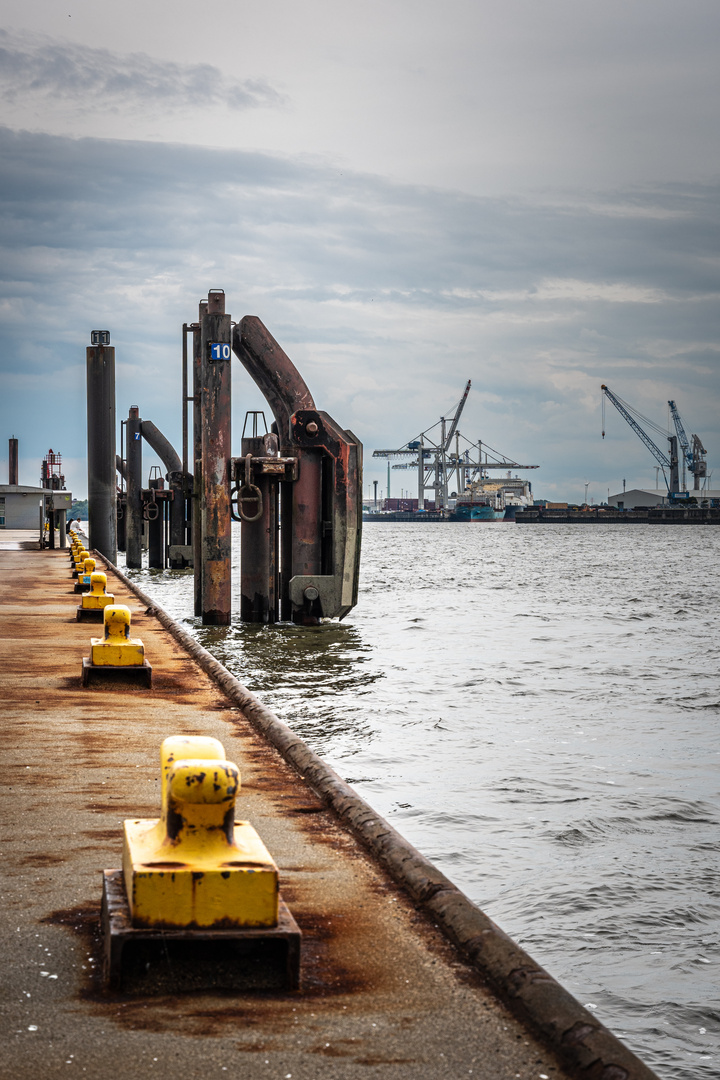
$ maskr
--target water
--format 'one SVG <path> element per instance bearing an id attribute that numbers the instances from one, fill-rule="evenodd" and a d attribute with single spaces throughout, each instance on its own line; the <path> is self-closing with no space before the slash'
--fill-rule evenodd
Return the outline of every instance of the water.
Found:
<path id="1" fill-rule="evenodd" d="M 241 626 L 202 629 L 192 617 L 192 573 L 135 571 L 131 575 L 465 892 L 666 1079 L 716 1078 L 720 1071 L 720 1009 L 717 991 L 720 927 L 717 845 L 719 813 L 716 728 L 720 717 L 719 653 L 720 591 L 717 575 L 720 529 L 700 526 L 371 523 L 365 526 L 360 603 L 344 623 L 313 628 Z"/>

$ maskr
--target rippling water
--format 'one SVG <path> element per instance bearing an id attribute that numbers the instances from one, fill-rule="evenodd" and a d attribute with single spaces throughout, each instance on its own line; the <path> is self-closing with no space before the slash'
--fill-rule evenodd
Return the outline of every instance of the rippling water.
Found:
<path id="1" fill-rule="evenodd" d="M 360 604 L 345 621 L 316 628 L 242 626 L 202 629 L 192 617 L 192 572 L 135 571 L 130 574 L 410 840 L 667 1080 L 717 1077 L 720 1072 L 718 822 L 718 762 L 720 589 L 717 575 L 720 529 L 702 526 L 371 523 L 365 526 Z"/>

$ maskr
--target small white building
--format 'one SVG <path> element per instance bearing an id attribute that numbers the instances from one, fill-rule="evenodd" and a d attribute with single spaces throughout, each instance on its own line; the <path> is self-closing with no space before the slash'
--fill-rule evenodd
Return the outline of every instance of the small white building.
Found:
<path id="1" fill-rule="evenodd" d="M 609 505 L 622 509 L 630 510 L 636 508 L 650 508 L 671 505 L 667 489 L 662 489 L 630 489 L 609 497 Z M 689 500 L 687 498 L 696 498 L 698 506 L 709 506 L 713 501 L 717 505 L 720 500 L 720 490 L 702 490 L 686 492 L 675 498 L 674 505 L 681 505 Z"/>
<path id="2" fill-rule="evenodd" d="M 72 503 L 72 493 L 62 490 L 55 490 L 29 486 L 5 484 L 0 486 L 0 529 L 30 529 L 40 531 L 40 512 L 44 521 L 49 509 L 66 511 L 69 515 Z"/>

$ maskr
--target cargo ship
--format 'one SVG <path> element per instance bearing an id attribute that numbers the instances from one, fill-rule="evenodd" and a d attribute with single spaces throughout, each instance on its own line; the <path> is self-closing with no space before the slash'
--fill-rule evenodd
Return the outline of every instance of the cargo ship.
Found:
<path id="1" fill-rule="evenodd" d="M 489 496 L 483 499 L 472 499 L 468 496 L 464 496 L 457 499 L 455 507 L 448 512 L 448 521 L 488 521 L 505 520 L 506 508 L 504 504 L 498 506 L 498 500 Z"/>
<path id="2" fill-rule="evenodd" d="M 509 476 L 503 480 L 491 481 L 484 477 L 470 483 L 464 492 L 451 501 L 448 514 L 448 521 L 482 521 L 515 520 L 515 513 L 518 508 L 524 508 L 532 504 L 532 492 L 530 482 Z"/>

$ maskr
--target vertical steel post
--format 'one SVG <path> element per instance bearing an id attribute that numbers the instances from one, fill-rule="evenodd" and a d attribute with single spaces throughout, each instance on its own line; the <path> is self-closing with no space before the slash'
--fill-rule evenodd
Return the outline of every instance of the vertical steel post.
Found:
<path id="1" fill-rule="evenodd" d="M 274 478 L 267 475 L 260 475 L 249 479 L 260 491 L 262 500 L 262 514 L 256 521 L 243 520 L 241 526 L 241 619 L 248 622 L 275 623 L 278 617 L 277 605 L 278 591 L 278 485 Z M 241 445 L 243 459 L 248 455 L 263 456 L 277 451 L 278 439 L 274 434 L 264 437 L 244 438 Z M 247 513 L 256 512 L 256 503 L 245 504 Z"/>
<path id="2" fill-rule="evenodd" d="M 280 620 L 285 621 L 291 621 L 293 616 L 293 608 L 289 593 L 289 583 L 293 575 L 293 531 L 292 527 L 294 483 L 282 482 L 280 486 L 280 567 L 279 583 L 280 597 Z"/>
<path id="3" fill-rule="evenodd" d="M 124 496 L 118 499 L 117 518 L 117 545 L 119 551 L 126 551 L 126 504 L 124 500 Z"/>
<path id="4" fill-rule="evenodd" d="M 96 344 L 87 348 L 86 360 L 87 364 L 88 514 L 88 531 L 90 547 L 98 551 L 114 564 L 117 556 L 115 415 L 115 348 L 107 344 Z"/>
<path id="5" fill-rule="evenodd" d="M 59 545 L 60 549 L 65 549 L 67 546 L 67 534 L 66 527 L 67 523 L 66 518 L 66 510 L 59 510 L 56 511 L 59 528 Z"/>
<path id="6" fill-rule="evenodd" d="M 187 407 L 188 403 L 187 387 L 188 367 L 188 324 L 184 323 L 182 327 L 182 444 L 182 465 L 184 482 L 188 471 L 188 411 Z"/>
<path id="7" fill-rule="evenodd" d="M 165 550 L 164 537 L 165 499 L 159 499 L 155 504 L 157 512 L 155 518 L 148 518 L 148 568 L 165 569 Z"/>
<path id="8" fill-rule="evenodd" d="M 202 530 L 201 526 L 202 484 L 202 434 L 201 411 L 201 327 L 203 318 L 207 311 L 207 300 L 202 300 L 199 305 L 199 322 L 193 326 L 193 467 L 192 530 L 194 577 L 194 613 L 196 617 L 202 615 Z"/>
<path id="9" fill-rule="evenodd" d="M 229 471 L 231 452 L 231 318 L 225 311 L 225 295 L 223 290 L 209 290 L 208 308 L 201 325 L 201 417 L 202 477 L 201 525 L 202 539 L 201 582 L 202 622 L 207 625 L 229 625 L 231 616 L 231 532 Z"/>
<path id="10" fill-rule="evenodd" d="M 298 462 L 298 479 L 292 486 L 292 575 L 310 576 L 323 573 L 322 558 L 322 457 L 320 453 L 311 451 L 303 453 Z"/>
<path id="11" fill-rule="evenodd" d="M 120 454 L 116 458 L 116 471 L 119 475 L 119 481 L 116 494 L 116 539 L 118 551 L 126 552 L 126 468 L 124 444 L 124 432 L 126 421 L 121 420 L 119 427 L 120 439 Z"/>
<path id="12" fill-rule="evenodd" d="M 141 420 L 139 416 L 139 406 L 130 406 L 126 428 L 127 435 L 125 529 L 126 564 L 128 568 L 142 568 L 142 548 L 143 514 L 141 491 L 142 487 L 142 449 Z"/>
<path id="13" fill-rule="evenodd" d="M 14 437 L 9 438 L 9 485 L 18 485 L 19 482 L 18 477 L 18 439 Z"/>
<path id="14" fill-rule="evenodd" d="M 185 523 L 186 513 L 185 508 L 184 479 L 175 472 L 170 474 L 169 485 L 172 495 L 168 509 L 168 525 L 167 532 L 169 545 L 183 545 L 185 541 Z M 173 560 L 171 564 L 175 568 L 183 566 L 182 561 Z"/>
<path id="15" fill-rule="evenodd" d="M 175 491 L 175 498 L 181 497 L 182 513 L 182 537 L 178 542 L 183 546 L 187 544 L 192 535 L 190 522 L 192 517 L 189 506 L 188 463 L 189 441 L 188 412 L 188 404 L 191 399 L 188 394 L 188 324 L 184 323 L 182 329 L 182 485 L 181 492 Z"/>

